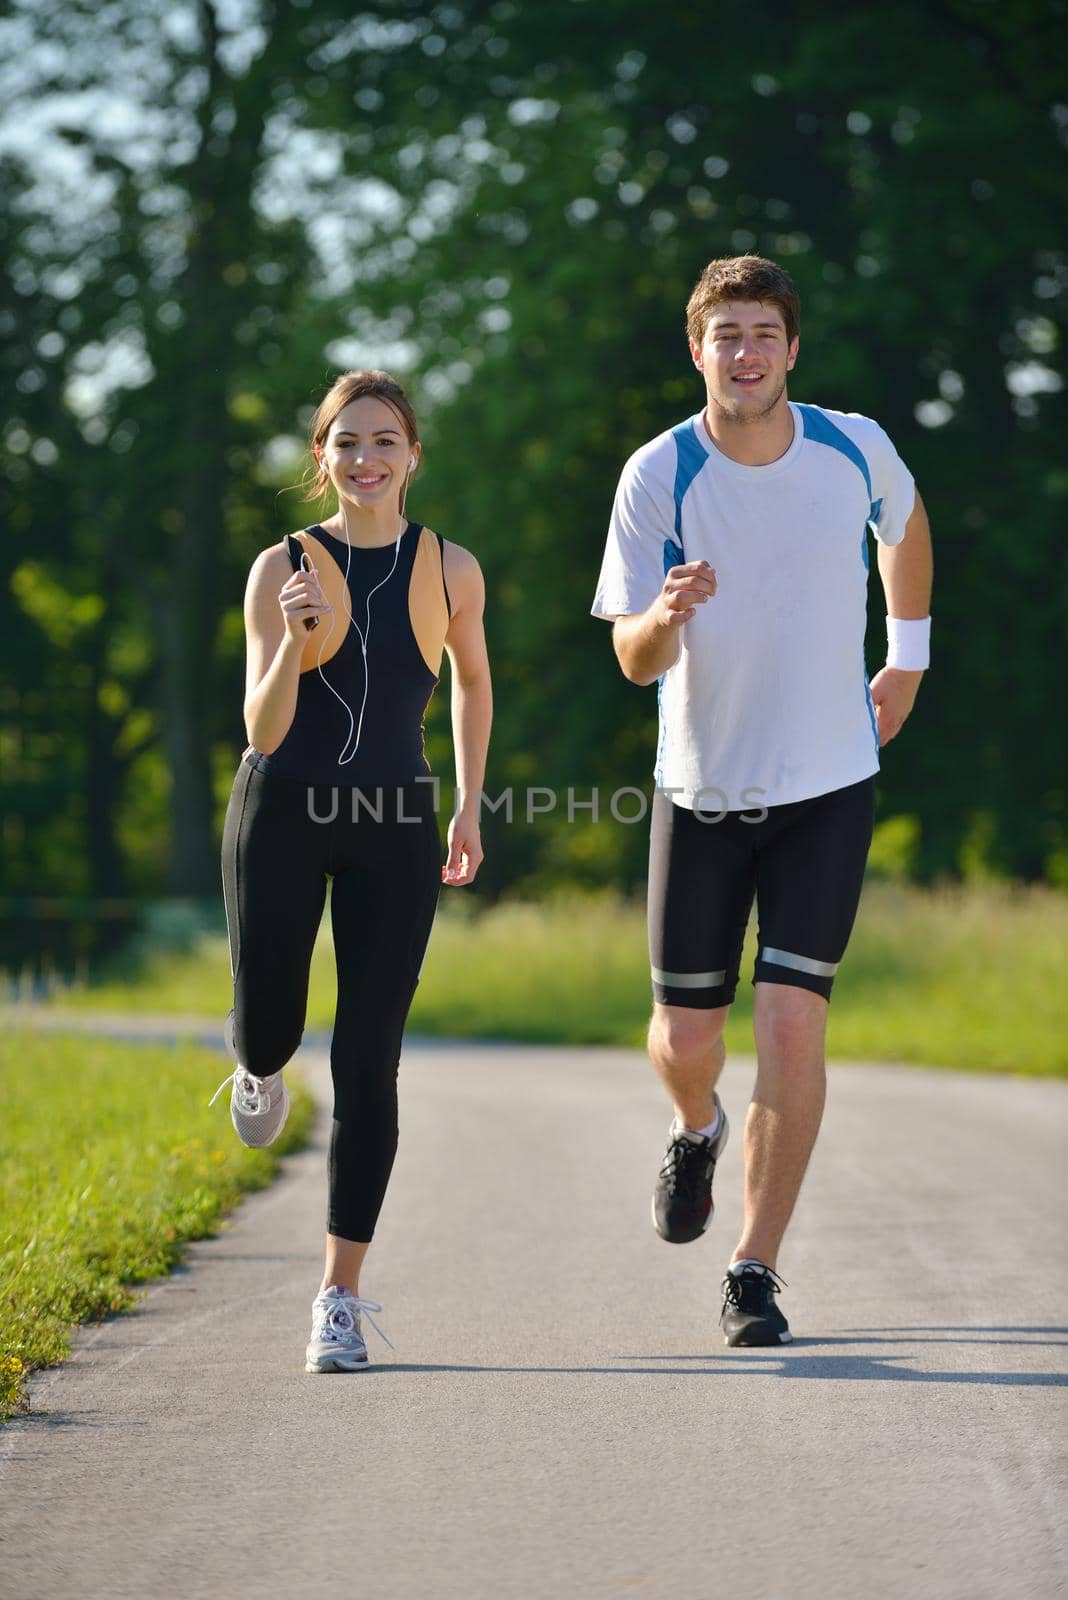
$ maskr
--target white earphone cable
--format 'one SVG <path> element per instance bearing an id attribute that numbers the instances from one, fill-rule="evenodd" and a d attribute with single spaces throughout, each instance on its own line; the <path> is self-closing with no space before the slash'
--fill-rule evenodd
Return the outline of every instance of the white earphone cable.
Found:
<path id="1" fill-rule="evenodd" d="M 363 629 L 356 623 L 349 606 L 350 589 L 348 581 L 351 559 L 352 545 L 345 525 L 345 539 L 347 547 L 346 563 L 344 571 L 343 606 L 349 622 L 359 637 L 364 667 L 364 685 L 358 725 L 349 704 L 328 681 L 322 669 L 322 653 L 334 629 L 335 619 L 331 614 L 330 625 L 320 643 L 316 666 L 322 682 L 344 707 L 350 718 L 349 730 L 338 757 L 338 765 L 348 764 L 358 752 L 369 687 L 368 647 L 370 631 L 370 604 L 372 596 L 387 583 L 397 567 L 401 542 L 408 525 L 403 510 L 408 479 L 414 464 L 414 460 L 409 464 L 400 501 L 401 526 L 395 543 L 393 563 L 385 577 L 368 592 L 365 602 L 365 619 Z M 311 567 L 305 567 L 305 561 L 310 559 L 306 550 L 301 553 L 301 567 L 309 572 Z M 355 741 L 351 753 L 345 754 L 355 728 Z"/>

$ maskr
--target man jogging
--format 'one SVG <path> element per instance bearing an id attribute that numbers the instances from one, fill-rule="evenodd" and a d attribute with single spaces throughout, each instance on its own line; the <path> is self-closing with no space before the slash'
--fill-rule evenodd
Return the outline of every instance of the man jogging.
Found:
<path id="1" fill-rule="evenodd" d="M 825 1096 L 824 1040 L 829 997 L 854 921 L 871 834 L 879 748 L 898 733 L 912 708 L 928 657 L 931 551 L 927 519 L 912 478 L 880 426 L 867 417 L 789 401 L 786 378 L 798 359 L 799 298 L 790 277 L 773 262 L 750 255 L 711 261 L 687 304 L 688 345 L 707 392 L 706 408 L 643 446 L 626 463 L 619 484 L 592 614 L 613 621 L 613 645 L 626 678 L 659 690 L 659 733 L 650 845 L 648 922 L 654 1001 L 647 1048 L 674 1104 L 675 1116 L 653 1199 L 654 1224 L 663 1239 L 681 1244 L 700 1237 L 713 1217 L 712 1177 L 729 1132 L 716 1087 L 724 1062 L 723 1028 L 737 986 L 744 933 L 755 894 L 759 921 L 754 1020 L 758 1068 L 744 1133 L 743 1229 L 724 1278 L 722 1324 L 728 1345 L 779 1345 L 792 1337 L 779 1306 L 778 1254 L 820 1125 Z M 875 534 L 888 614 L 888 662 L 869 685 L 864 663 L 869 528 Z"/>

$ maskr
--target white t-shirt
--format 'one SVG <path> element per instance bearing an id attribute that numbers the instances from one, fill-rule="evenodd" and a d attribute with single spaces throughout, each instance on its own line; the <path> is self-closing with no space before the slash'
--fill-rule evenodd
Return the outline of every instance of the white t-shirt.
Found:
<path id="1" fill-rule="evenodd" d="M 864 662 L 869 527 L 887 546 L 900 543 L 915 500 L 914 480 L 881 427 L 866 416 L 789 402 L 795 433 L 787 453 L 767 466 L 737 464 L 716 447 L 705 429 L 701 412 L 642 446 L 627 462 L 620 477 L 592 613 L 607 619 L 646 611 L 659 593 L 669 567 L 704 558 L 716 569 L 718 590 L 681 628 L 680 659 L 659 679 L 659 733 L 655 779 L 680 804 L 707 810 L 747 810 L 810 798 L 857 782 L 879 770 L 878 732 Z"/>

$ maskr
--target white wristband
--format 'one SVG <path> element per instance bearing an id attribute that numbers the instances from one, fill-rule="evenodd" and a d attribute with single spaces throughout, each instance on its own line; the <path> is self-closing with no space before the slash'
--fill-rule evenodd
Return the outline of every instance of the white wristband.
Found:
<path id="1" fill-rule="evenodd" d="M 929 665 L 930 616 L 922 619 L 898 619 L 888 616 L 886 620 L 888 645 L 886 665 L 892 668 L 910 671 L 926 670 Z"/>

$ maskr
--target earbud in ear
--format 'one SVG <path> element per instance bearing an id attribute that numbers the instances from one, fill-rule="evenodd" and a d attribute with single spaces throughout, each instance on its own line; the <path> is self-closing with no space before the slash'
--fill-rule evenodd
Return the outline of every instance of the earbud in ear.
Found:
<path id="1" fill-rule="evenodd" d="M 413 454 L 410 458 L 408 465 L 408 469 L 409 473 L 413 471 L 415 467 L 416 463 L 416 458 Z"/>

